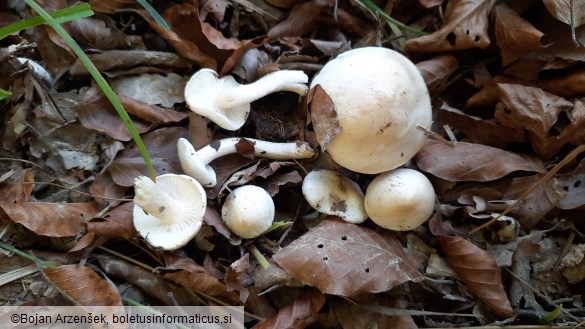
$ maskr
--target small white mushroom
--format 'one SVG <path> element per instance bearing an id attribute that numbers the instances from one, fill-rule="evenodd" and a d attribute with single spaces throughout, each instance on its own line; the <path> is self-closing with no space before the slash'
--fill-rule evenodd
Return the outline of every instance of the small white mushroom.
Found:
<path id="1" fill-rule="evenodd" d="M 364 195 L 358 184 L 334 171 L 322 169 L 310 172 L 303 180 L 302 188 L 302 192 L 306 200 L 313 208 L 322 213 L 340 217 L 344 220 L 351 223 L 360 223 L 366 220 L 367 216 L 364 206 Z"/>
<path id="2" fill-rule="evenodd" d="M 156 177 L 156 183 L 146 176 L 140 176 L 135 181 L 135 191 L 133 215 L 133 223 L 138 232 L 151 246 L 168 250 L 174 250 L 187 244 L 200 230 L 207 203 L 206 193 L 201 185 L 194 179 L 185 175 L 167 174 Z"/>
<path id="3" fill-rule="evenodd" d="M 240 85 L 231 75 L 219 78 L 217 73 L 210 69 L 201 69 L 192 76 L 185 87 L 185 100 L 190 109 L 200 115 L 208 118 L 222 128 L 229 130 L 236 130 L 243 126 L 249 114 L 251 102 L 278 91 L 287 91 L 294 92 L 300 95 L 306 95 L 308 78 L 303 71 L 284 70 L 271 73 L 248 85 Z"/>
<path id="4" fill-rule="evenodd" d="M 312 117 L 312 120 L 324 120 L 328 122 L 314 121 L 315 132 L 318 140 L 323 143 L 331 141 L 326 151 L 336 163 L 357 173 L 376 174 L 396 168 L 405 163 L 414 156 L 423 145 L 427 137 L 417 126 L 429 127 L 432 117 L 430 97 L 424 81 L 416 66 L 408 59 L 399 53 L 390 49 L 375 47 L 366 47 L 345 52 L 326 64 L 311 83 L 311 89 L 319 84 L 332 100 L 341 132 L 332 138 L 325 138 L 332 128 L 331 117 L 323 116 Z M 326 128 L 318 129 L 321 125 Z"/>
<path id="5" fill-rule="evenodd" d="M 208 164 L 213 160 L 222 156 L 230 154 L 237 153 L 236 145 L 240 142 L 246 140 L 254 146 L 254 154 L 259 157 L 284 160 L 310 158 L 314 155 L 314 151 L 307 143 L 301 142 L 277 143 L 269 142 L 246 138 L 228 138 L 213 142 L 209 145 L 202 148 L 196 152 L 191 143 L 183 138 L 178 139 L 178 156 L 184 173 L 194 178 L 206 187 L 212 187 L 217 184 L 216 175 L 214 169 Z"/>
<path id="6" fill-rule="evenodd" d="M 232 232 L 242 238 L 249 239 L 254 238 L 265 232 L 271 227 L 275 214 L 275 207 L 272 199 L 268 193 L 262 188 L 252 185 L 244 185 L 233 190 L 227 197 L 222 207 L 222 217 L 225 223 Z"/>
<path id="7" fill-rule="evenodd" d="M 406 231 L 414 229 L 423 224 L 433 213 L 435 201 L 435 193 L 432 185 L 425 175 L 415 170 L 403 168 L 399 168 L 379 175 L 369 184 L 365 196 L 365 210 L 371 220 L 380 226 L 389 229 L 397 231 Z"/>

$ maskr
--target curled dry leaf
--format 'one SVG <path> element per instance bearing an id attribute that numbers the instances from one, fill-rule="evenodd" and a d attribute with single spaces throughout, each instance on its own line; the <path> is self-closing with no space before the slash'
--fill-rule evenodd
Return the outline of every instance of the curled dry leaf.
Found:
<path id="1" fill-rule="evenodd" d="M 501 281 L 501 271 L 494 259 L 484 250 L 478 247 L 461 237 L 449 235 L 452 231 L 450 224 L 441 220 L 440 215 L 436 214 L 429 222 L 429 227 L 431 231 L 436 238 L 449 263 L 458 275 L 475 295 L 484 302 L 497 314 L 502 317 L 508 318 L 514 316 L 514 312 L 511 306 Z"/>
<path id="2" fill-rule="evenodd" d="M 78 235 L 84 229 L 86 221 L 92 218 L 98 213 L 99 209 L 95 203 L 52 203 L 28 202 L 21 204 L 4 204 L 0 203 L 0 218 L 6 220 L 10 220 L 23 225 L 32 231 L 39 235 L 54 237 L 69 237 Z"/>
<path id="3" fill-rule="evenodd" d="M 446 124 L 462 133 L 473 142 L 499 148 L 502 148 L 513 142 L 525 143 L 527 139 L 527 134 L 522 130 L 515 129 L 501 125 L 494 120 L 490 120 L 468 115 L 459 110 L 444 104 L 439 111 L 439 119 L 442 124 Z"/>
<path id="4" fill-rule="evenodd" d="M 122 306 L 121 296 L 115 286 L 107 280 L 102 278 L 90 268 L 76 264 L 74 265 L 63 265 L 53 268 L 42 269 L 43 273 L 49 281 L 53 283 L 64 296 L 74 303 L 86 306 Z"/>
<path id="5" fill-rule="evenodd" d="M 429 60 L 420 62 L 416 64 L 417 67 L 421 73 L 431 94 L 442 91 L 445 87 L 447 80 L 455 71 L 459 66 L 459 62 L 454 56 L 448 55 L 439 55 Z"/>
<path id="6" fill-rule="evenodd" d="M 500 3 L 493 8 L 493 16 L 495 28 L 496 41 L 501 51 L 503 65 L 505 66 L 517 60 L 525 55 L 542 47 L 541 39 L 544 34 L 533 26 L 530 22 L 524 19 L 513 10 L 508 7 L 505 3 Z"/>
<path id="7" fill-rule="evenodd" d="M 187 305 L 192 305 L 193 301 L 190 293 L 183 288 L 172 285 L 159 276 L 136 265 L 130 264 L 124 261 L 108 255 L 99 255 L 97 258 L 105 273 L 114 277 L 120 278 L 137 286 L 149 295 L 161 302 L 164 306 Z"/>
<path id="8" fill-rule="evenodd" d="M 482 0 L 452 0 L 448 2 L 445 13 L 445 23 L 440 29 L 429 35 L 421 36 L 407 41 L 405 50 L 409 52 L 435 52 L 459 50 L 474 48 L 486 48 L 490 43 L 488 32 L 488 10 L 489 2 Z"/>
<path id="9" fill-rule="evenodd" d="M 585 24 L 585 2 L 576 0 L 542 0 L 546 8 L 556 19 L 569 25 L 573 28 L 580 26 Z"/>
<path id="10" fill-rule="evenodd" d="M 34 176 L 31 170 L 24 170 L 21 174 L 12 176 L 12 180 L 13 178 L 21 181 L 13 183 L 0 187 L 0 197 L 1 203 L 10 203 L 21 204 L 26 202 L 30 196 L 34 188 Z"/>
<path id="11" fill-rule="evenodd" d="M 514 128 L 520 128 L 529 131 L 534 150 L 539 154 L 547 158 L 553 156 L 565 145 L 569 143 L 577 145 L 585 142 L 585 132 L 582 128 L 585 124 L 585 105 L 581 99 L 570 102 L 561 97 L 546 92 L 539 88 L 510 84 L 498 84 L 497 86 L 500 97 L 500 102 L 496 107 L 495 117 L 504 125 Z M 570 122 L 562 124 L 557 130 L 554 126 L 562 113 Z"/>
<path id="12" fill-rule="evenodd" d="M 293 303 L 284 307 L 279 310 L 278 314 L 255 325 L 252 329 L 279 329 L 283 328 L 292 329 L 300 329 L 305 328 L 305 323 L 308 318 L 316 313 L 321 309 L 325 302 L 325 296 L 321 293 L 315 290 L 311 290 L 294 299 Z"/>
<path id="13" fill-rule="evenodd" d="M 323 152 L 326 151 L 328 146 L 333 139 L 341 132 L 342 128 L 340 127 L 335 108 L 334 102 L 320 85 L 317 85 L 310 90 L 307 96 L 307 104 L 309 111 L 309 116 L 308 123 L 312 123 L 317 136 L 320 137 L 319 143 Z"/>
<path id="14" fill-rule="evenodd" d="M 482 182 L 495 180 L 507 175 L 514 171 L 543 172 L 542 164 L 528 160 L 516 154 L 499 149 L 479 144 L 475 144 L 462 142 L 458 142 L 455 147 L 451 147 L 441 142 L 429 140 L 417 154 L 414 159 L 421 170 L 446 180 L 453 181 L 478 181 Z"/>
<path id="15" fill-rule="evenodd" d="M 404 252 L 401 244 L 394 236 L 387 232 L 376 232 L 367 228 L 348 223 L 334 217 L 328 217 L 314 228 L 275 254 L 272 258 L 290 274 L 301 282 L 315 287 L 324 293 L 346 296 L 351 296 L 368 292 L 373 293 L 385 291 L 405 282 L 418 280 L 422 277 L 412 262 Z"/>
<path id="16" fill-rule="evenodd" d="M 317 20 L 320 14 L 321 8 L 317 1 L 308 1 L 300 4 L 296 4 L 290 12 L 288 17 L 271 28 L 268 33 L 269 41 L 273 41 L 285 37 L 298 37 L 303 35 L 314 29 L 317 23 Z"/>
<path id="17" fill-rule="evenodd" d="M 133 224 L 133 209 L 134 205 L 133 202 L 126 202 L 105 213 L 102 221 L 92 221 L 87 224 L 87 231 L 92 233 L 97 237 L 117 238 L 116 237 L 127 239 L 129 240 L 135 238 L 138 234 Z"/>

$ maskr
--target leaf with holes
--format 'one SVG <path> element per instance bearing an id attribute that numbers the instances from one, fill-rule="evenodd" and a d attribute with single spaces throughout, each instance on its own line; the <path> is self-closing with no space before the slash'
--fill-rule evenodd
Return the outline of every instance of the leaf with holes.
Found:
<path id="1" fill-rule="evenodd" d="M 516 154 L 499 149 L 479 144 L 459 142 L 453 148 L 447 145 L 437 141 L 430 141 L 429 139 L 415 157 L 416 163 L 421 170 L 446 180 L 453 181 L 479 181 L 483 182 L 497 179 L 516 171 L 543 172 L 542 164 L 540 163 L 528 160 Z"/>
<path id="2" fill-rule="evenodd" d="M 375 293 L 389 290 L 398 285 L 408 281 L 416 281 L 422 278 L 412 262 L 404 252 L 401 244 L 393 235 L 386 231 L 382 232 L 376 232 L 370 229 L 345 222 L 333 217 L 328 217 L 317 226 L 275 254 L 272 258 L 290 274 L 303 283 L 316 287 L 324 293 L 346 296 L 352 296 L 361 293 Z"/>
<path id="3" fill-rule="evenodd" d="M 431 34 L 418 37 L 407 41 L 405 50 L 409 52 L 437 52 L 468 49 L 473 48 L 486 48 L 490 43 L 488 32 L 488 10 L 489 2 L 484 0 L 452 0 L 448 2 L 445 13 L 445 24 L 438 30 Z"/>
<path id="4" fill-rule="evenodd" d="M 513 316 L 514 312 L 511 306 L 501 281 L 501 271 L 494 259 L 484 250 L 476 246 L 472 243 L 459 236 L 452 236 L 452 230 L 450 224 L 441 220 L 440 215 L 434 215 L 429 222 L 429 227 L 432 233 L 436 238 L 449 263 L 457 274 L 475 295 L 484 302 L 497 314 L 502 317 L 508 318 Z"/>

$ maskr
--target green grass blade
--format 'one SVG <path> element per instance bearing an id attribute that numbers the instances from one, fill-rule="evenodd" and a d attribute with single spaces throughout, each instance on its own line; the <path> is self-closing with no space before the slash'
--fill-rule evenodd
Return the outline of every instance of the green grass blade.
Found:
<path id="1" fill-rule="evenodd" d="M 11 96 L 11 93 L 10 92 L 0 88 L 0 100 L 6 99 L 7 97 Z"/>
<path id="2" fill-rule="evenodd" d="M 148 13 L 152 16 L 154 20 L 166 30 L 170 30 L 170 26 L 168 24 L 160 14 L 145 0 L 137 0 L 138 3 L 143 6 Z"/>
<path id="3" fill-rule="evenodd" d="M 131 119 L 114 92 L 104 78 L 99 72 L 95 66 L 71 36 L 42 8 L 33 0 L 25 0 L 26 3 L 41 16 L 45 19 L 48 24 L 59 34 L 79 58 L 112 104 L 125 125 L 129 131 L 139 150 L 145 162 L 150 176 L 153 181 L 156 177 L 151 160 L 144 144 L 136 128 Z"/>
<path id="4" fill-rule="evenodd" d="M 417 35 L 425 35 L 429 33 L 410 27 L 395 19 L 390 16 L 380 8 L 371 0 L 357 0 L 355 1 L 361 4 L 365 7 L 382 17 L 388 24 L 392 26 L 392 25 L 397 27 L 405 31 L 413 33 Z"/>
<path id="5" fill-rule="evenodd" d="M 36 262 L 40 265 L 46 268 L 53 268 L 56 266 L 52 262 L 48 262 L 37 258 L 25 252 L 19 250 L 8 244 L 1 242 L 0 243 L 0 248 L 11 252 L 17 255 L 26 259 L 31 260 Z"/>
<path id="6" fill-rule="evenodd" d="M 50 16 L 54 18 L 57 23 L 62 23 L 74 20 L 76 19 L 88 17 L 94 15 L 89 4 L 79 4 L 74 6 L 63 9 L 57 10 L 51 13 Z M 37 26 L 47 22 L 40 16 L 35 16 L 0 28 L 0 39 L 7 37 L 7 36 L 25 29 Z"/>

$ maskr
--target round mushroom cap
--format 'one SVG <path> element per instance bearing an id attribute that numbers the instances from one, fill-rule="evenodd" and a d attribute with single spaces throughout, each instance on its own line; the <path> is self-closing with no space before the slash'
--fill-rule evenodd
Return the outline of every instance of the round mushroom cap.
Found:
<path id="1" fill-rule="evenodd" d="M 327 63 L 311 83 L 310 88 L 320 85 L 333 101 L 341 132 L 332 139 L 326 150 L 335 162 L 346 168 L 359 173 L 374 174 L 397 168 L 413 157 L 423 145 L 427 137 L 417 126 L 425 128 L 430 126 L 432 118 L 430 97 L 424 81 L 416 66 L 408 59 L 399 53 L 386 48 L 367 47 L 348 51 Z M 331 131 L 320 131 L 316 130 L 317 138 L 320 142 Z M 315 119 L 332 120 L 329 116 L 319 116 Z M 332 127 L 329 122 L 324 127 Z"/>
<path id="2" fill-rule="evenodd" d="M 187 244 L 200 230 L 207 203 L 206 193 L 201 185 L 194 179 L 186 175 L 164 174 L 156 178 L 156 188 L 150 188 L 145 191 L 137 191 L 145 188 L 152 187 L 150 179 L 144 176 L 137 178 L 135 184 L 136 196 L 134 200 L 133 219 L 134 226 L 140 235 L 152 246 L 166 250 L 174 250 Z M 154 211 L 146 212 L 144 208 L 148 209 L 153 206 L 157 207 Z M 162 190 L 166 195 L 158 195 Z"/>
<path id="3" fill-rule="evenodd" d="M 361 223 L 367 219 L 367 215 L 364 206 L 364 195 L 358 184 L 336 172 L 331 170 L 322 169 L 310 172 L 304 179 L 302 186 L 302 192 L 306 200 L 313 208 L 322 213 L 340 217 L 344 220 L 350 223 Z"/>
<path id="4" fill-rule="evenodd" d="M 229 107 L 221 107 L 217 105 L 221 101 L 220 97 L 225 90 L 238 87 L 240 86 L 234 78 L 228 75 L 220 79 L 215 71 L 211 69 L 204 68 L 195 73 L 189 80 L 185 86 L 184 95 L 185 100 L 189 108 L 196 113 L 211 120 L 223 129 L 232 130 L 237 130 L 244 124 L 250 111 L 250 104 L 246 103 L 234 105 Z"/>
<path id="5" fill-rule="evenodd" d="M 262 188 L 252 185 L 244 185 L 233 190 L 227 197 L 222 207 L 222 217 L 225 223 L 232 232 L 242 238 L 249 239 L 259 236 L 270 228 L 273 222 L 275 214 L 275 208 L 273 200 L 267 192 Z"/>
<path id="6" fill-rule="evenodd" d="M 365 209 L 370 219 L 381 227 L 397 231 L 406 231 L 414 229 L 423 224 L 433 213 L 435 201 L 435 193 L 432 185 L 425 175 L 415 170 L 403 168 L 399 168 L 379 175 L 369 184 L 365 196 Z"/>

